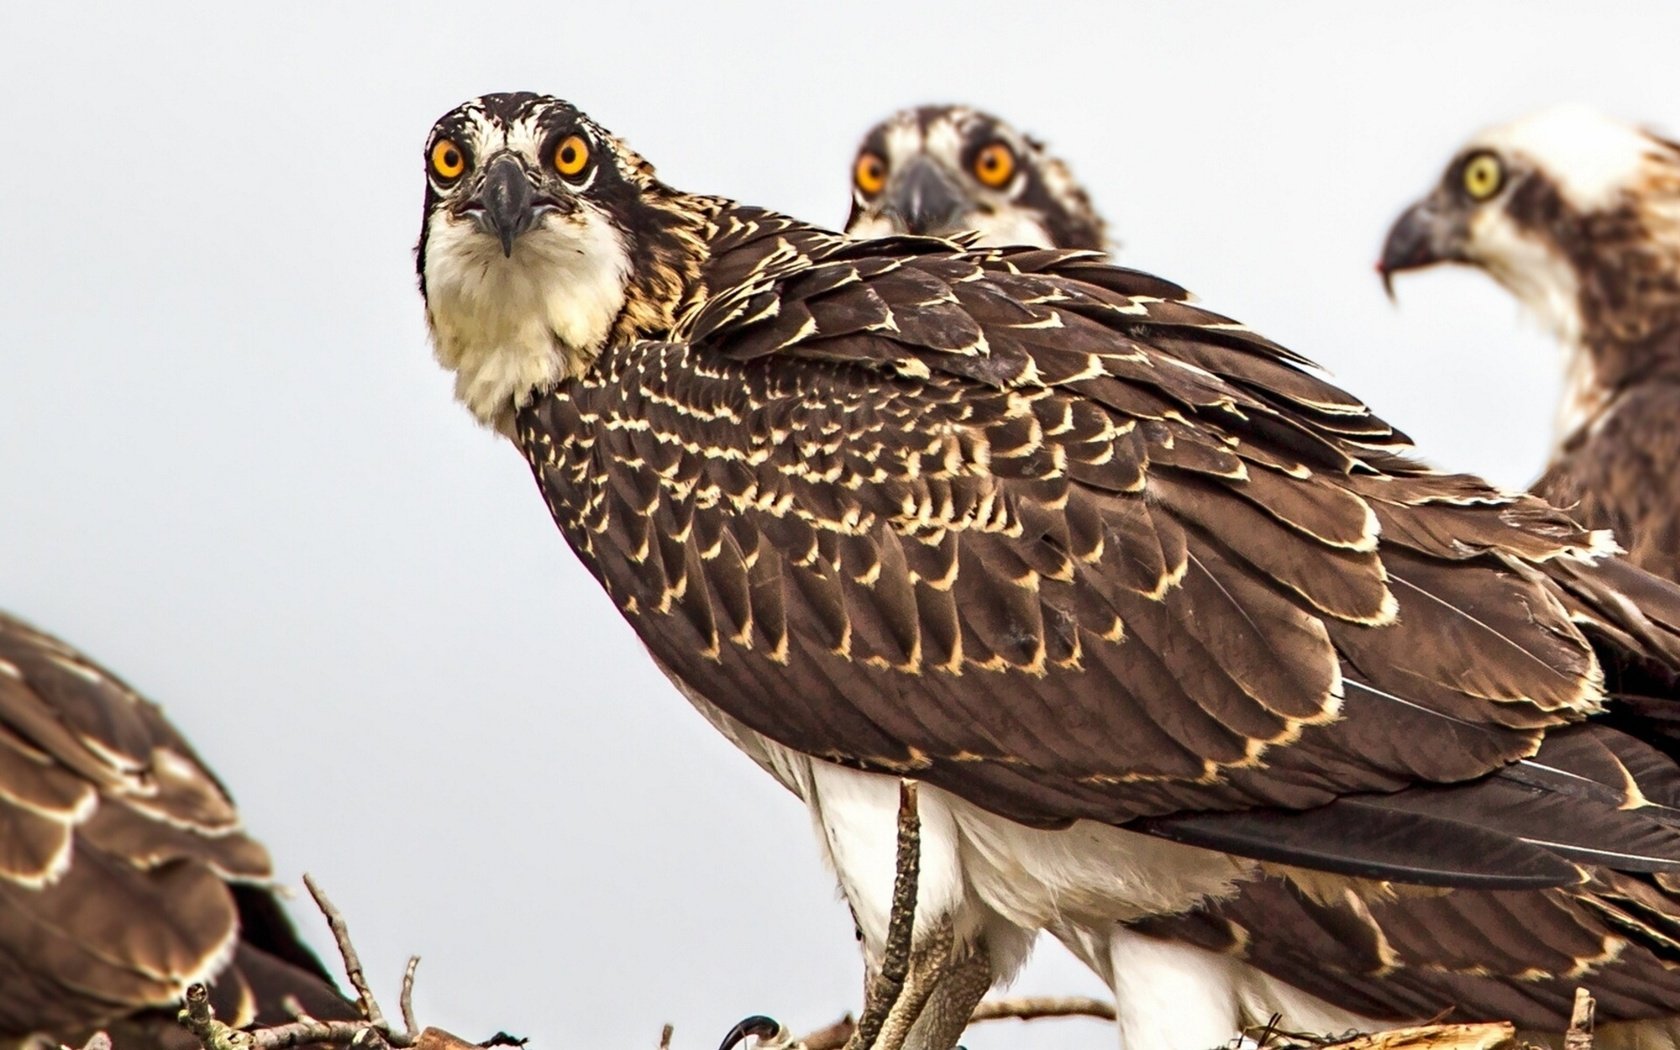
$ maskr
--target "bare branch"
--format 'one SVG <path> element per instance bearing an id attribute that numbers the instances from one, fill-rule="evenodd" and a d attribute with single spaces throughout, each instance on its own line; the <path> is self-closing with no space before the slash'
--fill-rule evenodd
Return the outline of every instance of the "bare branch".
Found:
<path id="1" fill-rule="evenodd" d="M 385 1050 L 391 1047 L 384 1034 L 365 1021 L 337 1021 L 301 1020 L 282 1025 L 246 1031 L 233 1028 L 215 1018 L 206 986 L 200 982 L 188 987 L 178 1019 L 199 1041 L 206 1050 L 283 1050 L 315 1043 Z"/>
<path id="2" fill-rule="evenodd" d="M 412 1000 L 416 970 L 420 961 L 419 955 L 413 955 L 409 958 L 403 977 L 399 999 L 399 1008 L 406 1033 L 410 1035 L 419 1031 L 414 1015 Z"/>
<path id="3" fill-rule="evenodd" d="M 873 1047 L 889 1014 L 902 993 L 910 965 L 920 864 L 920 830 L 917 781 L 900 779 L 895 876 L 887 939 L 881 968 L 869 985 L 863 1013 L 845 1047 L 849 1050 L 868 1050 Z"/>
<path id="4" fill-rule="evenodd" d="M 1068 1017 L 1083 1017 L 1111 1021 L 1116 1018 L 1115 1007 L 1107 1001 L 1088 997 L 1025 996 L 987 1000 L 980 1003 L 971 1018 L 971 1023 L 1011 1020 L 1029 1021 L 1045 1018 Z M 836 1022 L 802 1036 L 795 1044 L 807 1050 L 842 1050 L 856 1030 L 857 1024 L 849 1013 Z"/>
<path id="5" fill-rule="evenodd" d="M 342 914 L 325 895 L 311 875 L 304 873 L 303 882 L 328 922 L 343 961 L 348 979 L 357 995 L 359 1010 L 369 1025 L 383 1032 L 388 1031 L 389 1026 L 366 980 L 359 957 L 351 941 L 346 923 Z"/>
<path id="6" fill-rule="evenodd" d="M 1269 1050 L 1538 1050 L 1516 1042 L 1514 1025 L 1506 1022 L 1491 1023 L 1425 1024 L 1369 1033 L 1348 1033 L 1332 1036 L 1293 1032 L 1276 1032 L 1277 1041 L 1266 1045 Z"/>
<path id="7" fill-rule="evenodd" d="M 414 1018 L 412 999 L 419 956 L 410 956 L 403 976 L 400 1004 L 404 1030 L 393 1033 L 369 987 L 358 954 L 351 940 L 345 920 L 311 876 L 304 875 L 304 881 L 332 931 L 349 980 L 356 993 L 362 1019 L 351 1021 L 322 1021 L 308 1015 L 294 997 L 284 1003 L 295 1019 L 287 1024 L 249 1030 L 238 1030 L 216 1019 L 204 984 L 194 984 L 187 989 L 178 1019 L 198 1039 L 204 1050 L 283 1050 L 308 1044 L 352 1047 L 361 1050 L 405 1050 L 412 1047 L 428 1050 L 476 1050 L 480 1046 L 433 1027 L 420 1031 Z M 484 1046 L 520 1046 L 524 1043 L 500 1032 Z"/>
<path id="8" fill-rule="evenodd" d="M 1570 1025 L 1564 1037 L 1564 1050 L 1592 1050 L 1594 1043 L 1593 1033 L 1596 1008 L 1595 1001 L 1586 988 L 1580 986 L 1576 991 L 1571 1017 Z"/>
<path id="9" fill-rule="evenodd" d="M 1042 1018 L 1065 1017 L 1085 1017 L 1111 1021 L 1117 1019 L 1114 1005 L 1104 1000 L 1088 997 L 1027 996 L 985 1000 L 977 1006 L 970 1023 L 997 1020 L 1015 1020 L 1028 1021 Z"/>

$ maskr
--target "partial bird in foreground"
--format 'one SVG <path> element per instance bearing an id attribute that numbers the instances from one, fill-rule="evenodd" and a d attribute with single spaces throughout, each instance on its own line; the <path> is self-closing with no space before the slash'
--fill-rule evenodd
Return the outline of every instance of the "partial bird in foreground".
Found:
<path id="1" fill-rule="evenodd" d="M 34 1036 L 78 1046 L 96 1029 L 108 1030 L 118 1050 L 198 1045 L 174 1020 L 186 985 L 209 981 L 218 1015 L 232 1025 L 291 1021 L 287 998 L 322 1020 L 356 1016 L 314 954 L 299 940 L 270 886 L 272 867 L 264 847 L 248 837 L 226 792 L 154 706 L 90 659 L 19 620 L 0 613 L 0 1046 L 19 1045 Z"/>
<path id="2" fill-rule="evenodd" d="M 1680 767 L 1605 719 L 1623 688 L 1674 701 L 1680 670 L 1680 590 L 1611 556 L 1609 542 L 1538 499 L 1416 463 L 1403 437 L 1280 345 L 1187 302 L 1180 287 L 1075 250 L 985 249 L 928 238 L 850 239 L 765 210 L 666 187 L 642 158 L 567 102 L 525 93 L 483 96 L 441 117 L 425 144 L 427 189 L 417 264 L 435 349 L 469 411 L 519 445 L 564 536 L 679 689 L 708 719 L 806 801 L 872 954 L 886 940 L 900 777 L 921 780 L 922 865 L 909 989 L 898 1002 L 912 1048 L 951 1048 L 979 995 L 1020 966 L 1037 931 L 1066 920 L 1088 928 L 1176 915 L 1274 874 L 1306 900 L 1358 905 L 1428 886 L 1565 897 L 1587 920 L 1511 946 L 1478 945 L 1466 919 L 1457 977 L 1490 981 L 1557 1035 L 1565 1021 L 1551 999 L 1560 981 L 1589 983 L 1601 995 L 1602 1045 L 1676 1046 Z M 1228 1034 L 1264 973 L 1226 959 L 1142 990 L 1113 974 L 1139 1048 L 1197 1046 L 1209 1026 Z M 1356 970 L 1316 997 L 1289 990 L 1290 1016 L 1358 1026 L 1387 974 Z M 1546 970 L 1555 955 L 1597 944 L 1576 972 Z M 1440 988 L 1396 984 L 1416 1009 Z"/>
<path id="3" fill-rule="evenodd" d="M 1570 510 L 1587 526 L 1612 530 L 1635 564 L 1671 579 L 1680 579 L 1680 358 L 1680 145 L 1578 106 L 1542 112 L 1476 136 L 1454 156 L 1434 189 L 1402 214 L 1388 233 L 1379 268 L 1387 282 L 1397 273 L 1448 262 L 1478 267 L 1502 284 L 1555 331 L 1568 353 L 1566 386 L 1552 459 L 1533 491 Z"/>
<path id="4" fill-rule="evenodd" d="M 1039 142 L 996 117 L 963 105 L 906 108 L 878 124 L 863 137 L 852 170 L 852 205 L 845 232 L 857 237 L 877 237 L 895 233 L 941 236 L 976 230 L 987 244 L 1022 244 L 1107 250 L 1106 226 L 1066 164 Z"/>
<path id="5" fill-rule="evenodd" d="M 1119 992 L 1117 1020 L 1128 1047 L 1151 1042 L 1144 1030 L 1155 1021 L 1134 1008 L 1135 1001 L 1168 998 L 1184 1007 L 1184 1016 L 1205 1015 L 1214 1023 L 1185 1032 L 1186 1045 L 1219 1046 L 1235 1033 L 1233 1018 L 1256 1025 L 1281 1012 L 1298 1027 L 1342 1030 L 1347 1019 L 1321 1016 L 1291 988 L 1352 1007 L 1373 1023 L 1404 1024 L 1444 1015 L 1456 1019 L 1508 1018 L 1542 1030 L 1570 1009 L 1574 977 L 1607 952 L 1603 938 L 1572 936 L 1558 931 L 1608 931 L 1591 896 L 1561 891 L 1492 894 L 1462 889 L 1437 893 L 1316 898 L 1287 877 L 1270 876 L 1244 882 L 1228 895 L 1184 913 L 1090 927 L 1066 918 L 1051 924 L 1051 932 Z M 921 233 L 904 217 L 913 210 L 879 194 L 873 211 L 860 213 L 867 175 L 883 140 L 899 143 L 892 153 L 899 168 L 920 163 L 920 140 L 901 132 L 889 139 L 883 128 L 928 127 L 949 111 L 925 108 L 901 113 L 867 135 L 855 166 L 853 221 L 846 232 L 882 235 Z M 1031 204 L 1005 200 L 989 204 L 990 227 L 1045 249 L 1096 247 L 1066 233 L 1068 225 L 1043 221 Z M 973 181 L 951 186 L 942 209 L 952 215 L 975 215 L 982 208 Z M 1098 228 L 1103 224 L 1088 190 L 1069 181 L 1064 197 L 1078 202 Z M 976 244 L 1004 248 L 1011 242 L 981 232 Z M 970 154 L 988 143 L 984 132 L 968 138 Z M 1519 978 L 1528 986 L 1517 996 L 1511 989 Z M 1499 954 L 1487 951 L 1488 943 L 1507 946 Z M 935 141 L 959 136 L 926 134 Z"/>

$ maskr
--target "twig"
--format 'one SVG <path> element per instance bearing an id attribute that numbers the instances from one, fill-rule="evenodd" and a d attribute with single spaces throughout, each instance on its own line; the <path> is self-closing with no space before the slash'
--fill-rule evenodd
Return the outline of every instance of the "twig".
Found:
<path id="1" fill-rule="evenodd" d="M 415 1020 L 412 999 L 419 956 L 410 956 L 403 976 L 399 1005 L 404 1031 L 392 1031 L 371 990 L 342 915 L 310 875 L 304 875 L 304 882 L 331 929 L 362 1018 L 354 1021 L 321 1021 L 306 1014 L 294 996 L 283 1000 L 287 1010 L 296 1017 L 291 1023 L 250 1030 L 237 1030 L 215 1018 L 205 984 L 189 985 L 177 1020 L 197 1037 L 204 1050 L 285 1050 L 307 1044 L 335 1045 L 368 1050 L 473 1050 L 480 1046 L 523 1046 L 525 1042 L 500 1032 L 483 1044 L 473 1044 L 437 1028 L 419 1029 Z"/>
<path id="2" fill-rule="evenodd" d="M 971 1018 L 971 1024 L 1003 1020 L 1029 1021 L 1044 1018 L 1067 1017 L 1085 1017 L 1112 1022 L 1116 1016 L 1114 1005 L 1106 1001 L 1087 997 L 1024 996 L 987 1000 L 980 1003 Z M 836 1022 L 806 1034 L 796 1042 L 806 1050 L 842 1050 L 858 1026 L 849 1013 Z"/>
<path id="3" fill-rule="evenodd" d="M 658 1050 L 670 1050 L 672 1040 L 674 1033 L 674 1026 L 667 1022 L 662 1029 Z"/>
<path id="4" fill-rule="evenodd" d="M 1276 1032 L 1280 1040 L 1272 1045 L 1272 1050 L 1517 1050 L 1514 1025 L 1507 1022 L 1485 1023 L 1432 1024 L 1398 1028 L 1364 1034 L 1353 1032 L 1335 1036 L 1326 1036 L 1292 1032 Z"/>
<path id="5" fill-rule="evenodd" d="M 399 1008 L 406 1033 L 411 1034 L 417 1032 L 418 1028 L 413 1010 L 412 1000 L 415 976 L 420 959 L 419 955 L 411 955 L 405 969 L 399 999 Z"/>
<path id="6" fill-rule="evenodd" d="M 216 1019 L 210 1004 L 208 989 L 203 983 L 196 983 L 188 987 L 178 1019 L 199 1041 L 206 1050 L 283 1050 L 313 1043 L 331 1044 L 385 1050 L 391 1046 L 384 1034 L 365 1021 L 337 1021 L 301 1020 L 282 1025 L 246 1031 L 234 1028 Z"/>
<path id="7" fill-rule="evenodd" d="M 920 855 L 920 830 L 917 781 L 900 779 L 896 850 L 896 868 L 887 938 L 881 968 L 869 985 L 864 1011 L 846 1045 L 847 1050 L 870 1050 L 874 1045 L 886 1020 L 901 994 L 908 974 L 914 931 L 915 909 L 918 890 Z"/>
<path id="8" fill-rule="evenodd" d="M 1580 986 L 1576 991 L 1569 1027 L 1564 1038 L 1564 1050 L 1592 1050 L 1594 1043 L 1593 1031 L 1596 1008 L 1595 1001 L 1586 988 Z"/>
<path id="9" fill-rule="evenodd" d="M 343 961 L 348 979 L 356 993 L 359 1009 L 367 1024 L 383 1033 L 389 1033 L 389 1026 L 368 984 L 358 955 L 351 941 L 346 922 L 342 914 L 325 895 L 311 875 L 304 873 L 303 882 L 328 922 Z M 412 1029 L 407 1034 L 412 1037 Z"/>

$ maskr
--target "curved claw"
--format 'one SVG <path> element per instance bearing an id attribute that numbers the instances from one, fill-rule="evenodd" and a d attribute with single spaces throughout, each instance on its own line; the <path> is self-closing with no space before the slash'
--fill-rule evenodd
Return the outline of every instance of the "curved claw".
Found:
<path id="1" fill-rule="evenodd" d="M 772 1042 L 785 1042 L 786 1031 L 779 1022 L 765 1015 L 752 1015 L 740 1021 L 731 1028 L 720 1045 L 718 1050 L 732 1050 L 748 1037 L 756 1037 L 761 1043 Z"/>

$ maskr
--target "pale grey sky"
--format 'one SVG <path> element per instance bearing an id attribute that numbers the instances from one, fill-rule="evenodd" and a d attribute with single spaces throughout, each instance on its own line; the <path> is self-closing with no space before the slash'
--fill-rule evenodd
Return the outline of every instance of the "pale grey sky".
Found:
<path id="1" fill-rule="evenodd" d="M 421 952 L 420 1018 L 478 1039 L 499 1028 L 532 1036 L 534 1047 L 650 1050 L 664 1021 L 677 1023 L 679 1050 L 707 1050 L 740 1015 L 768 1011 L 801 1028 L 827 1022 L 859 998 L 852 932 L 798 804 L 713 732 L 669 688 L 563 544 L 517 455 L 474 426 L 430 358 L 410 254 L 420 222 L 422 144 L 433 119 L 472 94 L 525 88 L 567 96 L 650 158 L 669 182 L 839 223 L 856 136 L 901 104 L 957 99 L 992 108 L 1061 151 L 1110 217 L 1126 263 L 1162 273 L 1329 368 L 1443 463 L 1523 485 L 1543 462 L 1557 384 L 1556 352 L 1506 295 L 1477 275 L 1450 272 L 1403 280 L 1395 311 L 1371 271 L 1386 224 L 1476 127 L 1569 99 L 1680 132 L 1680 7 L 1672 3 L 912 4 L 489 3 L 204 5 L 7 3 L 0 24 L 0 567 L 0 604 L 68 638 L 160 701 L 231 788 L 288 879 L 312 870 L 348 915 L 366 963 L 390 998 L 406 954 Z M 1028 990 L 1100 991 L 1096 981 L 1050 944 L 1018 984 Z M 1034 1027 L 1030 1044 L 1050 1050 L 1111 1046 L 1101 1025 L 1057 1022 Z M 994 1027 L 967 1040 L 973 1050 L 1019 1045 L 1025 1033 Z M 295 908 L 318 945 L 322 926 Z"/>

